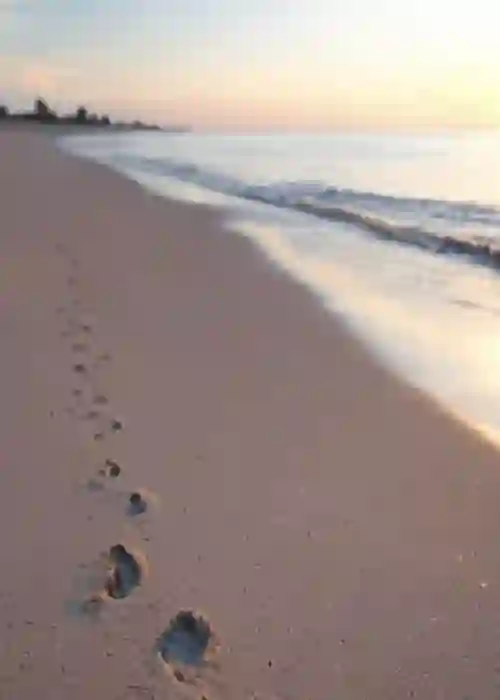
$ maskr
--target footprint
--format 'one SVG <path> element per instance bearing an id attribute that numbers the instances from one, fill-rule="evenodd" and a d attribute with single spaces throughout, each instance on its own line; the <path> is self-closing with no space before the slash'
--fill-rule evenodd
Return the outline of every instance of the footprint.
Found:
<path id="1" fill-rule="evenodd" d="M 106 472 L 109 476 L 113 478 L 117 478 L 121 473 L 121 468 L 118 463 L 110 459 L 106 459 L 105 466 L 106 464 Z"/>
<path id="2" fill-rule="evenodd" d="M 99 442 L 103 440 L 104 438 L 104 433 L 100 432 L 96 432 L 93 437 L 94 441 Z"/>
<path id="3" fill-rule="evenodd" d="M 73 367 L 74 372 L 80 374 L 85 374 L 87 373 L 87 369 L 85 364 L 81 363 L 76 363 Z"/>
<path id="4" fill-rule="evenodd" d="M 110 598 L 117 599 L 122 599 L 128 597 L 142 582 L 146 572 L 146 563 L 144 557 L 132 553 L 127 550 L 124 545 L 119 544 L 111 547 L 108 555 L 110 567 L 107 579 L 105 583 L 105 592 Z"/>
<path id="5" fill-rule="evenodd" d="M 76 342 L 72 344 L 71 348 L 74 352 L 78 353 L 82 353 L 86 351 L 88 349 L 88 345 L 86 343 L 80 342 Z"/>
<path id="6" fill-rule="evenodd" d="M 94 396 L 93 400 L 94 404 L 101 406 L 107 405 L 108 401 L 107 397 L 101 394 L 97 394 L 99 395 Z"/>
<path id="7" fill-rule="evenodd" d="M 211 626 L 207 619 L 202 614 L 187 610 L 182 610 L 171 620 L 168 627 L 157 640 L 157 652 L 165 663 L 169 665 L 176 678 L 180 680 L 180 675 L 184 679 L 189 671 L 203 666 L 207 663 L 209 654 L 216 650 L 215 636 Z"/>
<path id="8" fill-rule="evenodd" d="M 128 513 L 132 516 L 136 516 L 141 514 L 145 512 L 148 508 L 148 504 L 146 496 L 144 492 L 140 491 L 135 491 L 130 495 L 129 500 Z"/>
<path id="9" fill-rule="evenodd" d="M 113 419 L 111 423 L 111 430 L 114 432 L 118 432 L 122 430 L 123 428 L 123 422 L 117 419 Z"/>
<path id="10" fill-rule="evenodd" d="M 82 323 L 84 324 L 80 324 L 80 329 L 83 333 L 87 334 L 91 334 L 92 332 L 92 325 L 89 323 Z"/>

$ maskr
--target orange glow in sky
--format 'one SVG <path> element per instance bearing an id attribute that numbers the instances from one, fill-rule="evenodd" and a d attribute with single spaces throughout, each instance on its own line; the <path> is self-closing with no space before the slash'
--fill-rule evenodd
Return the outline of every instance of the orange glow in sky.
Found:
<path id="1" fill-rule="evenodd" d="M 261 0 L 234 2 L 230 0 L 111 0 L 108 4 L 95 0 L 0 0 L 0 101 L 24 102 L 38 92 L 61 108 L 71 109 L 82 100 L 93 110 L 192 124 L 200 128 L 245 129 L 414 128 L 474 126 L 500 126 L 500 43 L 497 37 L 500 21 L 500 6 L 488 0 L 465 4 L 444 0 L 422 0 L 418 3 L 401 0 L 350 0 L 340 4 L 330 0 Z"/>

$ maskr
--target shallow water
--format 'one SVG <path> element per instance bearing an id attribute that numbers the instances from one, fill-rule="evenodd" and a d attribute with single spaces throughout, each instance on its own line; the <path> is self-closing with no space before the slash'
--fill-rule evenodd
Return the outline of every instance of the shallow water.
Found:
<path id="1" fill-rule="evenodd" d="M 500 272 L 494 256 L 500 241 L 500 134 L 496 132 L 466 132 L 431 136 L 345 135 L 221 135 L 117 134 L 65 139 L 64 146 L 79 154 L 104 162 L 157 192 L 191 201 L 215 203 L 226 208 L 230 225 L 259 244 L 271 258 L 309 286 L 328 307 L 340 313 L 381 359 L 408 381 L 432 394 L 449 410 L 500 443 Z M 380 226 L 391 235 L 380 235 Z M 375 228 L 363 223 L 376 221 Z"/>

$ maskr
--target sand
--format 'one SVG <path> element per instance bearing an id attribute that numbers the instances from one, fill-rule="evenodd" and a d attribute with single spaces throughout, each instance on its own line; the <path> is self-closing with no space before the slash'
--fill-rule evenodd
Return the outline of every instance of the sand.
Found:
<path id="1" fill-rule="evenodd" d="M 326 700 L 491 699 L 500 697 L 500 461 L 498 452 L 423 396 L 388 374 L 315 298 L 268 262 L 249 241 L 223 228 L 218 212 L 161 199 L 100 166 L 59 153 L 45 135 L 25 132 L 0 132 L 0 698 L 7 700 L 61 700 L 170 698 Z M 130 494 L 139 492 L 148 506 L 140 513 L 130 512 Z M 108 596 L 112 580 L 124 595 Z"/>

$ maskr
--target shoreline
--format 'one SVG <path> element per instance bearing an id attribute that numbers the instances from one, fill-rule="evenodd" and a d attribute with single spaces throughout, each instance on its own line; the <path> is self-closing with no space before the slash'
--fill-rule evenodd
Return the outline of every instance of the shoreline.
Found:
<path id="1" fill-rule="evenodd" d="M 53 700 L 96 696 L 136 698 L 138 688 L 175 697 L 206 694 L 210 698 L 342 698 L 346 700 L 446 697 L 496 698 L 497 618 L 500 600 L 500 567 L 495 544 L 500 534 L 498 453 L 477 434 L 444 414 L 432 400 L 393 376 L 302 284 L 274 265 L 254 243 L 224 230 L 218 210 L 168 200 L 98 164 L 63 153 L 35 132 L 8 138 L 0 130 L 2 229 L 0 251 L 6 270 L 0 282 L 0 331 L 6 340 L 0 351 L 5 390 L 1 406 L 0 555 L 7 565 L 0 586 L 0 609 L 6 631 L 0 650 L 0 697 L 28 700 L 48 693 Z M 170 675 L 153 653 L 155 642 L 173 616 L 185 607 L 205 611 L 219 639 L 218 669 L 203 670 L 191 689 Z M 139 550 L 148 562 L 148 574 L 138 590 L 122 601 L 108 601 L 96 622 L 67 612 L 89 592 L 86 573 L 98 556 L 119 541 Z M 126 516 L 127 495 L 138 488 L 152 494 L 151 508 L 137 520 Z M 100 479 L 98 468 L 110 459 L 124 469 L 118 481 Z"/>
<path id="2" fill-rule="evenodd" d="M 96 160 L 83 152 L 73 151 L 60 144 L 59 149 L 67 155 L 103 166 L 119 176 L 138 184 L 142 190 L 166 200 L 215 212 L 221 226 L 236 236 L 249 240 L 254 247 L 293 284 L 297 284 L 323 308 L 336 323 L 340 323 L 356 342 L 360 342 L 378 366 L 433 403 L 443 413 L 477 435 L 496 449 L 500 451 L 500 428 L 485 417 L 481 406 L 470 409 L 463 400 L 458 402 L 450 394 L 449 387 L 433 381 L 428 376 L 434 369 L 418 367 L 419 371 L 411 373 L 408 361 L 399 359 L 405 355 L 402 344 L 396 352 L 388 339 L 388 334 L 375 329 L 367 330 L 366 321 L 360 321 L 359 305 L 338 304 L 330 290 L 313 278 L 315 273 L 301 266 L 294 251 L 283 246 L 279 240 L 271 241 L 254 229 L 251 217 L 241 216 L 236 206 L 215 201 L 194 201 L 173 194 L 148 178 L 141 180 L 141 176 L 124 172 L 103 160 Z M 245 203 L 253 200 L 233 195 L 236 201 Z M 268 202 L 266 206 L 281 209 L 281 205 Z M 217 195 L 217 191 L 208 189 L 210 193 Z M 471 388 L 465 387 L 464 393 Z"/>

